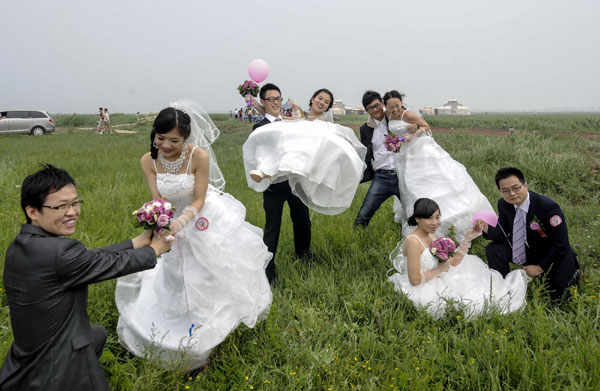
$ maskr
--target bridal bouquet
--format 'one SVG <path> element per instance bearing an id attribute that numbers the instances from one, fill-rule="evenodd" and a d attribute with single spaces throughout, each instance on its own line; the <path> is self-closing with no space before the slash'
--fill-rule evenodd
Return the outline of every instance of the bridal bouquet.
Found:
<path id="1" fill-rule="evenodd" d="M 440 262 L 448 260 L 449 258 L 453 256 L 456 249 L 456 245 L 452 239 L 448 237 L 443 237 L 437 239 L 431 243 L 430 248 L 431 254 L 438 258 Z"/>
<path id="2" fill-rule="evenodd" d="M 399 152 L 402 145 L 406 140 L 406 137 L 400 137 L 396 135 L 390 131 L 387 132 L 389 133 L 385 135 L 384 144 L 387 150 L 395 153 Z"/>
<path id="3" fill-rule="evenodd" d="M 170 227 L 170 222 L 174 215 L 175 209 L 166 199 L 154 199 L 154 200 L 147 202 L 141 207 L 133 212 L 137 219 L 136 226 L 145 228 L 143 229 L 155 229 L 159 233 L 164 228 L 168 230 Z"/>
<path id="4" fill-rule="evenodd" d="M 258 96 L 259 90 L 258 84 L 251 80 L 245 80 L 244 82 L 240 84 L 237 88 L 241 96 L 245 98 L 248 94 L 254 97 Z M 247 100 L 247 105 L 250 106 L 252 105 L 252 100 Z"/>

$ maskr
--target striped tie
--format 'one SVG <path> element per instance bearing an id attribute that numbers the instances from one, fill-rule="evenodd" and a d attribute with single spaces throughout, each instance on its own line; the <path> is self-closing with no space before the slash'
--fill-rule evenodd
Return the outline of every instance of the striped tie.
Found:
<path id="1" fill-rule="evenodd" d="M 513 241 L 512 254 L 514 263 L 520 265 L 524 264 L 526 259 L 525 248 L 525 240 L 526 236 L 525 227 L 525 213 L 523 209 L 517 207 L 517 209 L 513 225 Z"/>

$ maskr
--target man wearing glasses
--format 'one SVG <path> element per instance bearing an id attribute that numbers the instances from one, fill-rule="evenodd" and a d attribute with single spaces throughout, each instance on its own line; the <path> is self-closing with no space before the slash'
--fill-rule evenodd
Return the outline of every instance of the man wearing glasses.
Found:
<path id="1" fill-rule="evenodd" d="M 131 240 L 100 249 L 88 250 L 81 242 L 65 237 L 74 234 L 83 201 L 79 199 L 74 181 L 67 172 L 46 164 L 42 169 L 26 178 L 21 188 L 21 204 L 27 223 L 22 225 L 20 232 L 6 251 L 4 270 L 4 286 L 8 303 L 14 340 L 0 371 L 0 390 L 109 390 L 108 384 L 98 360 L 102 353 L 107 336 L 103 327 L 90 324 L 87 311 L 88 285 L 155 267 L 157 256 L 169 250 L 173 243 L 148 231 Z"/>
<path id="2" fill-rule="evenodd" d="M 360 137 L 362 144 L 367 147 L 365 162 L 367 166 L 363 174 L 362 182 L 372 181 L 368 191 L 354 223 L 355 227 L 359 226 L 366 227 L 375 213 L 384 201 L 393 196 L 400 198 L 398 179 L 395 169 L 395 158 L 394 153 L 387 150 L 384 145 L 385 135 L 388 131 L 382 98 L 380 94 L 374 91 L 367 91 L 363 94 L 362 102 L 369 116 L 367 122 L 360 127 Z"/>
<path id="3" fill-rule="evenodd" d="M 498 203 L 499 220 L 496 227 L 489 226 L 482 221 L 484 237 L 492 241 L 486 248 L 486 255 L 489 267 L 498 271 L 504 276 L 509 272 L 509 266 L 511 262 L 521 266 L 529 277 L 544 276 L 551 298 L 555 300 L 565 297 L 569 287 L 578 283 L 580 275 L 579 265 L 569 242 L 567 227 L 563 212 L 558 204 L 549 198 L 528 190 L 527 183 L 522 172 L 518 168 L 509 167 L 499 169 L 495 178 L 496 184 L 502 195 Z"/>
<path id="4" fill-rule="evenodd" d="M 265 271 L 269 282 L 273 282 L 277 276 L 275 265 L 275 258 L 280 232 L 284 202 L 287 201 L 293 226 L 296 258 L 307 261 L 314 261 L 314 255 L 310 252 L 311 232 L 311 225 L 308 207 L 292 192 L 288 180 L 281 182 L 272 183 L 267 190 L 263 192 L 263 207 L 265 211 L 265 226 L 263 240 L 268 249 L 273 255 Z M 253 130 L 276 121 L 281 121 L 280 109 L 283 99 L 279 88 L 270 82 L 261 87 L 259 94 L 261 103 L 265 111 L 265 118 L 253 126 Z"/>

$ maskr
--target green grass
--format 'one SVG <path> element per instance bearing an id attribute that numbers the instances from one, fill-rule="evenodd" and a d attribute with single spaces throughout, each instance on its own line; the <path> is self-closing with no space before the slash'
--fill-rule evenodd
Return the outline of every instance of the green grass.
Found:
<path id="1" fill-rule="evenodd" d="M 474 114 L 469 116 L 459 115 L 425 115 L 424 118 L 432 128 L 477 129 L 504 130 L 503 123 L 506 123 L 506 131 L 510 126 L 519 131 L 529 131 L 546 133 L 557 132 L 600 133 L 600 113 L 553 114 L 548 113 L 540 114 L 519 114 L 507 113 L 505 114 Z M 366 121 L 367 115 L 345 115 L 336 117 L 336 121 L 350 125 L 361 125 Z"/>
<path id="2" fill-rule="evenodd" d="M 549 195 L 562 205 L 569 225 L 570 239 L 584 270 L 585 280 L 570 303 L 552 307 L 536 282 L 529 286 L 527 306 L 523 312 L 509 315 L 489 314 L 467 322 L 456 311 L 437 321 L 412 306 L 411 302 L 394 291 L 385 278 L 391 266 L 387 256 L 400 238 L 400 227 L 393 222 L 392 201 L 385 202 L 366 231 L 353 231 L 352 225 L 369 185 L 361 184 L 350 210 L 336 216 L 312 215 L 312 248 L 320 260 L 312 267 L 297 262 L 294 257 L 292 229 L 286 206 L 277 258 L 279 276 L 269 317 L 252 329 L 241 326 L 213 351 L 209 366 L 193 379 L 175 368 L 166 369 L 154 361 L 132 357 L 119 345 L 115 331 L 118 315 L 114 301 L 114 280 L 90 286 L 89 311 L 92 322 L 102 324 L 109 332 L 109 340 L 101 361 L 113 390 L 216 390 L 546 390 L 597 390 L 600 383 L 600 275 L 598 268 L 600 225 L 599 194 L 600 140 L 548 135 L 490 136 L 459 133 L 435 135 L 437 141 L 466 168 L 494 206 L 499 196 L 492 179 L 498 166 L 517 165 L 525 171 L 531 189 Z M 15 135 L 0 137 L 0 185 L 4 196 L 0 200 L 0 257 L 24 221 L 19 205 L 20 185 L 25 176 L 37 170 L 38 164 L 46 161 L 68 170 L 76 180 L 80 196 L 86 201 L 75 237 L 90 247 L 104 246 L 136 235 L 129 212 L 150 197 L 139 166 L 139 158 L 149 147 L 149 125 L 135 126 L 139 133 L 97 136 L 91 131 L 69 130 L 42 137 Z M 247 221 L 263 228 L 262 196 L 246 186 L 240 149 L 252 125 L 221 117 L 214 117 L 223 134 L 213 147 L 227 181 L 226 190 L 247 206 Z M 0 294 L 0 357 L 5 357 L 12 338 L 6 299 L 3 290 Z M 483 258 L 485 240 L 478 238 L 471 251 Z"/>

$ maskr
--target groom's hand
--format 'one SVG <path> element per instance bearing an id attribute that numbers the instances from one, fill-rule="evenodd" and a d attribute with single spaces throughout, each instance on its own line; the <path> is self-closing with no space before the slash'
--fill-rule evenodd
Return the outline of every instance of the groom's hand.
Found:
<path id="1" fill-rule="evenodd" d="M 152 237 L 153 230 L 152 229 L 148 229 L 143 231 L 140 235 L 132 239 L 134 249 L 141 248 L 150 245 Z"/>
<path id="2" fill-rule="evenodd" d="M 476 220 L 475 224 L 481 227 L 481 231 L 486 234 L 488 233 L 488 224 L 484 222 L 485 221 L 478 219 L 480 220 Z"/>
<path id="3" fill-rule="evenodd" d="M 536 265 L 526 265 L 528 266 L 524 266 L 523 268 L 529 277 L 535 277 L 541 275 L 544 271 L 540 266 Z"/>

